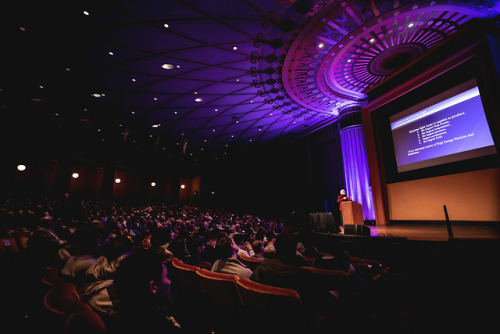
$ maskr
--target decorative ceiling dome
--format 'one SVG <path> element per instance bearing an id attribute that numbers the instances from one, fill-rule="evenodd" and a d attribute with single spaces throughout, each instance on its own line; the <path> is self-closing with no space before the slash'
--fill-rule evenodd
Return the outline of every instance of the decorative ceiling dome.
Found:
<path id="1" fill-rule="evenodd" d="M 340 109 L 350 106 L 363 104 L 366 98 L 365 91 L 397 71 L 429 50 L 437 44 L 458 31 L 471 20 L 488 18 L 495 15 L 496 11 L 482 1 L 384 1 L 377 7 L 373 1 L 331 1 L 306 22 L 300 32 L 293 40 L 287 52 L 283 65 L 283 84 L 287 93 L 295 102 L 308 109 L 337 116 Z"/>

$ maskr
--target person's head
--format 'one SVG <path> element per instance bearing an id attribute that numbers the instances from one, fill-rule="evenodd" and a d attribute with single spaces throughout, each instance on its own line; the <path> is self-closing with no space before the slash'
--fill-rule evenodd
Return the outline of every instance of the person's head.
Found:
<path id="1" fill-rule="evenodd" d="M 252 248 L 256 254 L 262 254 L 264 251 L 264 244 L 262 240 L 257 239 L 252 242 Z"/>
<path id="2" fill-rule="evenodd" d="M 271 230 L 266 233 L 266 238 L 268 242 L 274 242 L 276 238 L 276 233 L 273 231 Z"/>
<path id="3" fill-rule="evenodd" d="M 235 233 L 233 236 L 233 239 L 236 244 L 237 245 L 241 245 L 243 244 L 245 240 L 245 236 L 243 234 L 239 233 Z"/>
<path id="4" fill-rule="evenodd" d="M 124 309 L 140 309 L 150 307 L 167 306 L 170 298 L 171 283 L 169 278 L 164 256 L 152 250 L 147 250 L 138 248 L 123 260 L 116 273 L 114 281 L 114 287 L 121 305 Z"/>
<path id="5" fill-rule="evenodd" d="M 223 259 L 231 258 L 237 254 L 239 249 L 235 242 L 232 238 L 226 237 L 222 237 L 220 238 L 219 238 L 216 244 L 215 249 L 217 253 L 218 258 Z"/>
<path id="6" fill-rule="evenodd" d="M 276 257 L 281 260 L 285 261 L 294 259 L 296 256 L 297 242 L 297 238 L 295 235 L 287 233 L 282 233 L 277 236 L 275 243 L 276 253 Z"/>
<path id="7" fill-rule="evenodd" d="M 340 191 L 340 195 L 345 196 L 346 194 L 346 193 L 345 189 L 341 189 Z"/>

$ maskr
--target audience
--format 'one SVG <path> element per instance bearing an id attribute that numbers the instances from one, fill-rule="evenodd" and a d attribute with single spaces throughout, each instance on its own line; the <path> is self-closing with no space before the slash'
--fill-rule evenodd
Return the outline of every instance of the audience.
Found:
<path id="1" fill-rule="evenodd" d="M 123 332 L 153 330 L 160 324 L 166 331 L 179 329 L 179 324 L 171 317 L 170 298 L 170 282 L 165 261 L 174 257 L 186 263 L 256 281 L 260 283 L 299 290 L 298 273 L 301 266 L 343 270 L 352 275 L 357 275 L 347 256 L 339 247 L 328 248 L 312 260 L 304 260 L 316 251 L 302 238 L 297 224 L 291 227 L 282 221 L 247 215 L 240 216 L 233 213 L 165 204 L 140 206 L 84 200 L 79 203 L 67 197 L 62 201 L 45 199 L 39 203 L 28 201 L 5 201 L 1 210 L 9 217 L 8 228 L 26 228 L 32 231 L 28 247 L 33 250 L 47 250 L 39 265 L 51 264 L 54 258 L 59 261 L 61 275 L 77 286 L 81 300 L 87 303 L 109 323 L 110 332 Z M 237 259 L 239 254 L 267 260 L 259 264 L 254 271 Z M 272 256 L 264 256 L 265 252 L 272 252 Z M 75 217 L 70 215 L 75 209 Z"/>

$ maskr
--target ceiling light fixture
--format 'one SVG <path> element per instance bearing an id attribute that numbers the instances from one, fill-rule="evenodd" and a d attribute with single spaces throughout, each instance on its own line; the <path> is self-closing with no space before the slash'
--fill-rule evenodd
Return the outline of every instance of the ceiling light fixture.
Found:
<path id="1" fill-rule="evenodd" d="M 169 70 L 174 68 L 174 65 L 170 64 L 164 64 L 163 63 L 162 68 Z"/>
<path id="2" fill-rule="evenodd" d="M 75 172 L 75 173 L 72 174 L 72 178 L 77 179 L 79 176 L 79 174 Z"/>
<path id="3" fill-rule="evenodd" d="M 203 98 L 196 98 L 195 101 L 198 102 L 202 102 L 203 100 Z"/>
<path id="4" fill-rule="evenodd" d="M 20 171 L 24 171 L 26 170 L 26 166 L 22 164 L 20 164 L 17 166 L 17 170 Z"/>
<path id="5" fill-rule="evenodd" d="M 89 12 L 87 11 L 83 11 L 83 14 L 87 16 L 89 15 Z"/>

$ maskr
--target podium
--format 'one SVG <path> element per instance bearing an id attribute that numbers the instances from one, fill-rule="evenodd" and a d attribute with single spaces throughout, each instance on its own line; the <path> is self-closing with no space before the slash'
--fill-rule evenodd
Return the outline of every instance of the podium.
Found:
<path id="1" fill-rule="evenodd" d="M 344 201 L 340 203 L 341 207 L 341 212 L 343 221 L 344 229 L 344 234 L 365 235 L 370 235 L 370 228 L 364 225 L 362 208 L 361 204 L 353 201 Z"/>
<path id="2" fill-rule="evenodd" d="M 361 204 L 353 201 L 344 201 L 340 203 L 341 207 L 341 212 L 343 220 L 343 225 L 362 225 L 364 224 Z"/>

